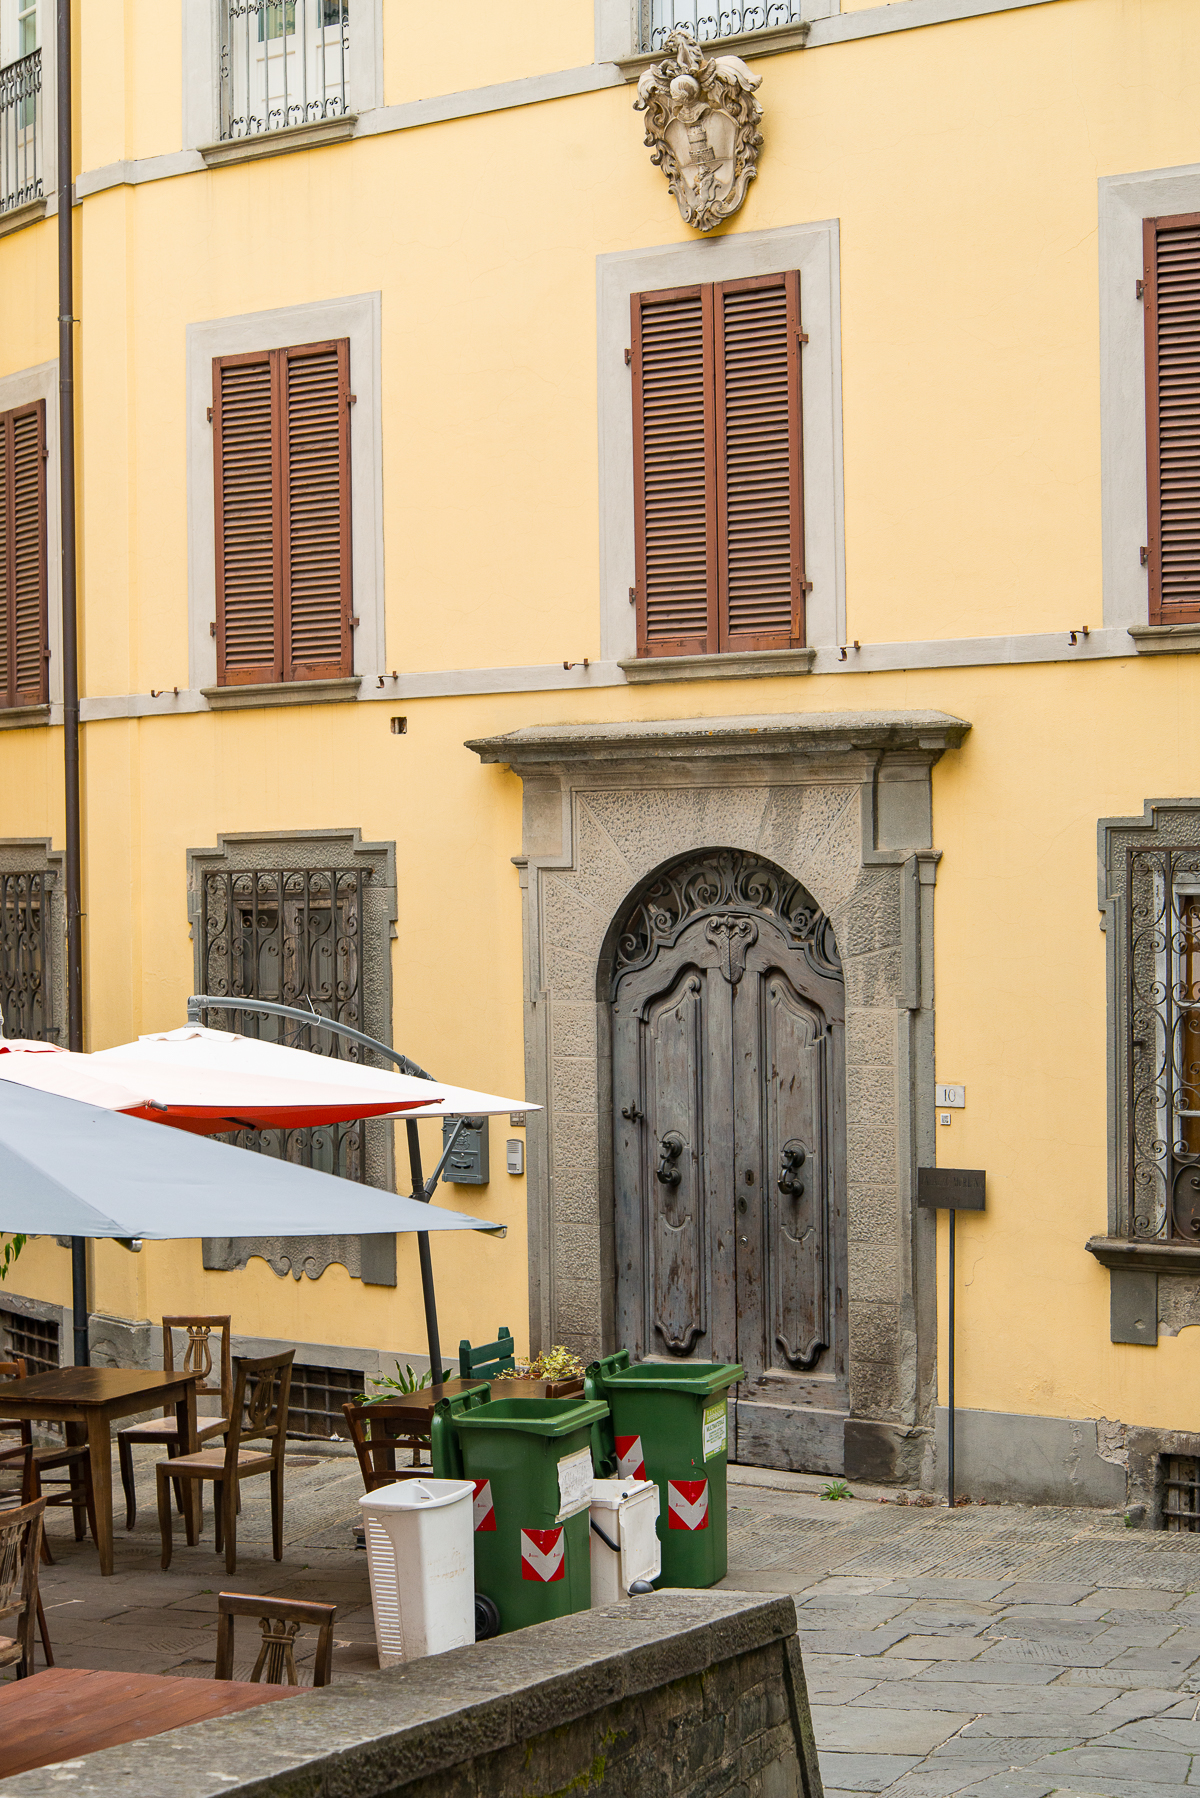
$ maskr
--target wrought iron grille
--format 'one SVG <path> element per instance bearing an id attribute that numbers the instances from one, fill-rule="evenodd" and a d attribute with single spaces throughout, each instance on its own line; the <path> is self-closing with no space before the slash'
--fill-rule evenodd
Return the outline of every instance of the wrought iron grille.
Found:
<path id="1" fill-rule="evenodd" d="M 711 42 L 778 26 L 802 24 L 802 0 L 754 0 L 748 4 L 711 6 L 704 0 L 640 0 L 640 50 L 658 52 L 670 32 L 678 28 L 690 29 L 698 42 Z"/>
<path id="2" fill-rule="evenodd" d="M 362 1031 L 361 953 L 365 870 L 209 871 L 203 875 L 201 913 L 203 990 L 214 996 L 255 999 L 303 1007 Z M 244 1146 L 359 1181 L 365 1179 L 362 1122 L 289 1131 L 242 1131 L 231 1139 Z M 208 1026 L 358 1061 L 358 1046 L 255 1011 L 251 1002 L 245 1011 L 210 1011 L 203 1018 Z"/>
<path id="3" fill-rule="evenodd" d="M 349 0 L 221 0 L 219 49 L 220 139 L 235 140 L 342 116 L 348 112 L 350 39 Z"/>
<path id="4" fill-rule="evenodd" d="M 40 48 L 0 68 L 0 216 L 44 195 L 41 156 L 42 57 Z"/>
<path id="5" fill-rule="evenodd" d="M 1162 1490 L 1163 1494 L 1162 1527 L 1165 1531 L 1194 1533 L 1200 1530 L 1200 1467 L 1195 1457 L 1181 1456 L 1163 1456 L 1161 1465 L 1163 1469 Z"/>
<path id="6" fill-rule="evenodd" d="M 346 1433 L 342 1405 L 358 1397 L 363 1392 L 364 1376 L 362 1371 L 293 1364 L 287 1423 L 287 1434 L 329 1439 Z"/>
<path id="7" fill-rule="evenodd" d="M 1134 1237 L 1200 1242 L 1200 847 L 1127 850 L 1127 945 L 1128 992 L 1126 1062 L 1129 1083 L 1128 1138 L 1130 1213 Z"/>
<path id="8" fill-rule="evenodd" d="M 6 1037 L 42 1040 L 55 1040 L 59 1031 L 51 1016 L 50 941 L 50 901 L 46 875 L 36 872 L 0 872 L 0 1017 Z"/>
<path id="9" fill-rule="evenodd" d="M 32 1375 L 57 1370 L 60 1364 L 60 1329 L 56 1322 L 3 1308 L 0 1312 L 0 1331 L 3 1337 L 0 1348 L 3 1358 L 20 1358 L 25 1361 L 27 1374 Z"/>

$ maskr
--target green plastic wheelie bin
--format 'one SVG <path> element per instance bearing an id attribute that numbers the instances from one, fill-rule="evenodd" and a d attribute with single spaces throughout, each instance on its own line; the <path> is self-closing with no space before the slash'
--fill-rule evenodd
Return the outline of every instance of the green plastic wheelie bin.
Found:
<path id="1" fill-rule="evenodd" d="M 597 1473 L 655 1481 L 660 1493 L 659 1533 L 662 1547 L 661 1585 L 669 1587 L 710 1587 L 727 1572 L 727 1392 L 745 1373 L 741 1365 L 691 1361 L 630 1363 L 628 1351 L 623 1350 L 589 1366 L 585 1376 L 585 1396 L 607 1402 L 611 1415 L 611 1437 L 602 1421 L 592 1436 Z"/>
<path id="2" fill-rule="evenodd" d="M 464 1477 L 474 1481 L 474 1534 L 477 1635 L 502 1633 L 590 1608 L 591 1596 L 589 1516 L 593 1475 L 590 1430 L 608 1415 L 604 1402 L 585 1399 L 492 1399 L 486 1386 L 440 1401 L 432 1422 L 432 1461 L 437 1477 Z"/>

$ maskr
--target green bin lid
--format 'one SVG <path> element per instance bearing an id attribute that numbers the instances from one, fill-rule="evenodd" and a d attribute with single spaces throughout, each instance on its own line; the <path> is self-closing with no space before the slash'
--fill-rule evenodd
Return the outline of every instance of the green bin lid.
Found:
<path id="1" fill-rule="evenodd" d="M 457 1430 L 480 1428 L 517 1430 L 546 1437 L 559 1437 L 593 1424 L 608 1415 L 608 1405 L 598 1400 L 574 1399 L 511 1398 L 495 1400 L 451 1416 L 451 1424 Z"/>
<path id="2" fill-rule="evenodd" d="M 744 1377 L 744 1368 L 739 1364 L 726 1364 L 706 1362 L 688 1362 L 672 1363 L 642 1362 L 624 1369 L 602 1370 L 602 1385 L 616 1390 L 631 1389 L 685 1393 L 699 1397 L 721 1392 Z"/>

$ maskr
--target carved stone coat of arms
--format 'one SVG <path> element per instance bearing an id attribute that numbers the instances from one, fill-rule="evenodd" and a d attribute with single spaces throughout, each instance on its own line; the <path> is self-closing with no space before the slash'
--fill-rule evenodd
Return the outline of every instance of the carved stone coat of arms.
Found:
<path id="1" fill-rule="evenodd" d="M 634 110 L 646 111 L 646 141 L 653 163 L 663 168 L 685 223 L 701 231 L 709 231 L 741 208 L 749 183 L 757 176 L 757 158 L 763 141 L 758 129 L 763 113 L 754 95 L 762 80 L 734 55 L 706 56 L 688 31 L 675 30 L 664 40 L 665 57 L 645 71 L 639 80 Z"/>

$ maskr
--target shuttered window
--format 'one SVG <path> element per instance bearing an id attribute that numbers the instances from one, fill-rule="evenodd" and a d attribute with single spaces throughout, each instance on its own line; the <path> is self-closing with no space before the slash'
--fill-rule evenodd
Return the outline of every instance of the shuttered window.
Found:
<path id="1" fill-rule="evenodd" d="M 349 339 L 215 359 L 213 416 L 215 469 L 218 678 L 221 685 L 306 681 L 352 674 Z"/>
<path id="2" fill-rule="evenodd" d="M 796 647 L 804 644 L 804 566 L 803 541 L 799 275 L 794 273 L 632 295 L 632 374 L 633 383 L 638 653 L 647 656 Z"/>
<path id="3" fill-rule="evenodd" d="M 1200 214 L 1144 220 L 1148 499 L 1149 623 L 1168 624 L 1200 620 Z"/>
<path id="4" fill-rule="evenodd" d="M 13 707 L 44 704 L 47 700 L 47 603 L 45 405 L 40 401 L 0 414 L 0 706 Z"/>

